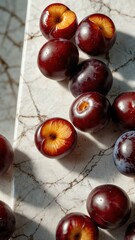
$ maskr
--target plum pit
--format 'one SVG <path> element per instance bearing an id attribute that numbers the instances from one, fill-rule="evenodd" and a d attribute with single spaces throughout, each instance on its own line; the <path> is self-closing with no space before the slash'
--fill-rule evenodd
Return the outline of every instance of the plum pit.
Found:
<path id="1" fill-rule="evenodd" d="M 89 106 L 89 102 L 87 101 L 83 101 L 83 102 L 79 104 L 78 108 L 79 112 L 82 112 L 86 110 Z"/>

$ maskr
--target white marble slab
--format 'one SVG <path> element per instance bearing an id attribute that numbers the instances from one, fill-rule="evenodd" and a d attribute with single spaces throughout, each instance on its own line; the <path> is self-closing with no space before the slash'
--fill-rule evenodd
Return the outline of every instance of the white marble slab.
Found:
<path id="1" fill-rule="evenodd" d="M 0 0 L 0 133 L 7 137 L 12 144 L 14 132 L 14 126 L 16 111 L 16 106 L 17 98 L 21 64 L 22 52 L 24 33 L 25 19 L 27 4 L 27 0 L 3 0 L 5 1 Z"/>
<path id="2" fill-rule="evenodd" d="M 16 107 L 18 88 L 19 82 L 21 61 L 23 42 L 24 35 L 25 17 L 26 13 L 27 1 L 25 0 L 6 0 L 4 1 L 0 0 L 0 134 L 3 134 L 10 142 L 12 146 L 13 143 L 14 127 L 16 111 Z M 13 178 L 12 168 L 8 173 L 0 177 L 0 200 L 4 201 L 12 207 L 13 207 L 14 184 L 12 180 Z"/>
<path id="3" fill-rule="evenodd" d="M 42 11 L 49 4 L 55 2 L 54 0 L 39 1 L 29 0 L 28 4 L 27 21 L 26 25 L 22 67 L 20 81 L 14 141 L 15 151 L 14 178 L 14 208 L 16 213 L 17 223 L 17 227 L 13 238 L 21 240 L 31 239 L 38 240 L 51 240 L 55 239 L 55 231 L 58 221 L 67 213 L 74 211 L 79 211 L 87 213 L 85 204 L 88 194 L 92 188 L 103 183 L 113 183 L 123 188 L 128 194 L 133 204 L 133 210 L 130 218 L 127 224 L 117 230 L 113 231 L 100 232 L 100 240 L 110 240 L 114 239 L 123 240 L 124 230 L 128 223 L 134 219 L 135 203 L 135 196 L 134 179 L 129 178 L 122 175 L 116 170 L 112 160 L 112 153 L 114 142 L 120 134 L 119 130 L 112 123 L 104 130 L 96 134 L 91 135 L 78 132 L 78 144 L 74 152 L 63 160 L 49 159 L 42 156 L 37 150 L 34 143 L 34 134 L 38 124 L 46 118 L 57 116 L 69 119 L 68 110 L 74 98 L 67 88 L 67 82 L 58 83 L 45 78 L 40 72 L 37 66 L 37 57 L 39 49 L 47 41 L 41 34 L 39 28 L 39 18 Z M 99 57 L 108 64 L 113 74 L 114 79 L 114 83 L 112 88 L 108 95 L 111 102 L 118 93 L 122 91 L 135 88 L 135 83 L 134 79 L 135 71 L 135 33 L 134 29 L 135 23 L 135 0 L 125 1 L 107 0 L 103 1 L 97 0 L 71 0 L 58 1 L 67 5 L 75 11 L 79 21 L 86 16 L 92 13 L 99 12 L 103 13 L 111 17 L 116 26 L 117 32 L 117 40 L 114 46 L 111 50 L 108 59 Z M 80 51 L 80 58 L 84 59 L 88 57 Z"/>

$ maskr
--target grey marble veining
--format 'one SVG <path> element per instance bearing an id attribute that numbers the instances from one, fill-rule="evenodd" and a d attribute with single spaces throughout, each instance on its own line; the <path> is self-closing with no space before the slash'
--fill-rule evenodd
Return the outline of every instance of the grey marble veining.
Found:
<path id="1" fill-rule="evenodd" d="M 18 89 L 20 74 L 20 69 L 22 57 L 22 51 L 24 35 L 25 19 L 27 4 L 27 0 L 0 0 L 0 104 L 0 132 L 9 139 L 12 144 L 14 132 L 14 127 L 16 111 L 16 105 L 17 99 Z"/>
<path id="2" fill-rule="evenodd" d="M 20 1 L 22 0 L 0 0 L 0 134 L 3 134 L 10 142 L 13 146 L 14 127 L 15 123 L 16 111 L 16 106 L 18 90 L 20 74 L 20 70 L 23 44 L 24 34 L 25 20 L 27 5 L 27 0 Z M 0 200 L 4 201 L 8 204 L 13 208 L 14 203 L 14 190 L 13 173 L 12 168 L 8 173 L 0 177 Z"/>
<path id="3" fill-rule="evenodd" d="M 30 239 L 39 240 L 51 240 L 55 239 L 55 231 L 58 221 L 67 213 L 74 211 L 79 211 L 87 214 L 86 207 L 86 199 L 91 189 L 100 184 L 105 183 L 113 183 L 123 188 L 128 194 L 133 204 L 133 209 L 129 220 L 126 225 L 114 231 L 100 231 L 100 240 L 122 240 L 124 235 L 125 228 L 129 222 L 134 219 L 135 203 L 135 196 L 134 179 L 123 176 L 116 169 L 112 160 L 112 154 L 114 143 L 121 132 L 112 123 L 104 130 L 92 135 L 78 132 L 78 143 L 74 152 L 62 160 L 50 159 L 43 157 L 37 150 L 34 143 L 34 134 L 37 127 L 46 117 L 60 116 L 69 119 L 68 113 L 69 107 L 73 100 L 66 83 L 59 83 L 46 78 L 41 74 L 37 66 L 37 55 L 40 48 L 46 41 L 40 32 L 39 27 L 39 18 L 42 11 L 48 4 L 56 2 L 47 0 L 38 2 L 33 0 L 29 0 L 24 42 L 23 59 L 20 81 L 14 141 L 15 151 L 14 176 L 14 208 L 16 213 L 17 225 L 13 239 L 26 240 Z M 79 21 L 91 13 L 98 12 L 104 13 L 111 17 L 116 26 L 117 32 L 117 39 L 107 58 L 103 56 L 99 58 L 108 64 L 113 74 L 114 82 L 111 90 L 108 95 L 109 100 L 112 102 L 116 95 L 125 90 L 130 90 L 135 88 L 134 74 L 135 72 L 135 33 L 134 29 L 135 23 L 135 4 L 134 0 L 125 1 L 107 0 L 102 1 L 98 0 L 81 0 L 77 1 L 59 0 L 76 11 Z M 80 59 L 86 59 L 87 55 L 80 51 Z"/>

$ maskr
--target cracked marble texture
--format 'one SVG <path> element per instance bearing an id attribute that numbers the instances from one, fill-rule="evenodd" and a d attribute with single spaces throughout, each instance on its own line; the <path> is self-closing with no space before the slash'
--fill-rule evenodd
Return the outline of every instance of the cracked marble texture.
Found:
<path id="1" fill-rule="evenodd" d="M 18 88 L 20 75 L 20 71 L 22 51 L 23 41 L 24 36 L 25 18 L 27 5 L 27 1 L 15 0 L 0 0 L 0 134 L 2 134 L 9 140 L 12 145 L 13 143 L 14 127 L 16 111 L 16 107 Z M 13 207 L 13 196 L 14 192 L 13 173 L 11 169 L 8 173 L 1 177 L 0 178 L 0 200 L 4 201 Z"/>
<path id="2" fill-rule="evenodd" d="M 46 41 L 39 29 L 39 20 L 41 12 L 46 6 L 56 1 L 43 0 L 39 1 L 29 0 L 26 24 L 23 53 L 23 61 L 21 70 L 16 120 L 14 141 L 15 151 L 14 176 L 14 208 L 16 213 L 17 223 L 16 230 L 13 239 L 24 240 L 55 240 L 55 231 L 58 221 L 67 213 L 74 211 L 80 211 L 87 214 L 86 207 L 86 200 L 91 189 L 100 184 L 105 183 L 113 183 L 123 188 L 128 194 L 133 204 L 133 208 L 129 222 L 133 220 L 135 208 L 135 195 L 134 180 L 121 175 L 116 169 L 112 161 L 112 153 L 114 144 L 117 138 L 122 133 L 112 123 L 105 129 L 96 134 L 92 135 L 78 132 L 78 143 L 76 148 L 73 153 L 61 160 L 49 159 L 42 156 L 37 150 L 34 144 L 34 134 L 38 125 L 47 118 L 57 116 L 69 119 L 68 113 L 69 107 L 73 100 L 73 98 L 67 87 L 66 81 L 61 83 L 47 79 L 40 72 L 37 66 L 37 55 L 40 48 Z M 107 0 L 102 1 L 98 0 L 80 0 L 78 1 L 58 0 L 75 10 L 79 21 L 87 15 L 91 13 L 98 12 L 104 13 L 111 17 L 116 26 L 117 32 L 117 39 L 107 58 L 103 56 L 99 58 L 106 62 L 109 66 L 113 74 L 114 82 L 111 90 L 108 95 L 109 100 L 112 102 L 116 95 L 125 90 L 130 90 L 135 88 L 135 83 L 134 79 L 135 71 L 135 33 L 134 29 L 135 23 L 135 4 L 134 0 L 111 1 Z M 125 226 L 113 231 L 100 231 L 100 240 L 122 240 L 124 235 Z M 87 59 L 86 55 L 80 51 L 80 58 Z"/>
<path id="3" fill-rule="evenodd" d="M 24 35 L 25 19 L 27 3 L 27 0 L 22 1 L 20 0 L 6 0 L 4 1 L 0 0 L 0 103 L 1 101 L 0 110 L 0 132 L 6 136 L 11 142 L 13 141 L 14 129 L 15 116 L 16 110 L 16 105 L 18 90 L 20 71 L 22 52 L 23 41 Z"/>

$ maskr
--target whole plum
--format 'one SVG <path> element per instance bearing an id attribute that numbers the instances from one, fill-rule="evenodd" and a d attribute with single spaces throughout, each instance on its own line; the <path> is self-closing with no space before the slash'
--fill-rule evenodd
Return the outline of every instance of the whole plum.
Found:
<path id="1" fill-rule="evenodd" d="M 1 201 L 0 202 L 0 240 L 9 240 L 9 239 L 12 235 L 15 229 L 16 219 L 15 221 L 15 216 L 12 210 L 5 202 Z"/>
<path id="2" fill-rule="evenodd" d="M 87 209 L 90 216 L 96 223 L 99 227 L 106 229 L 114 229 L 119 227 L 123 225 L 129 218 L 131 211 L 131 202 L 126 192 L 121 188 L 115 185 L 111 184 L 104 184 L 96 187 L 91 191 L 87 199 Z"/>
<path id="3" fill-rule="evenodd" d="M 59 81 L 63 80 L 66 78 L 71 76 L 78 63 L 79 57 L 79 53 L 77 48 L 75 44 L 72 42 L 66 39 L 52 39 L 48 41 L 41 47 L 41 48 L 38 54 L 37 62 L 40 70 L 43 75 L 51 79 Z"/>
<path id="4" fill-rule="evenodd" d="M 78 96 L 73 102 L 70 107 L 69 113 L 70 119 L 75 127 L 82 131 L 91 132 L 96 132 L 104 128 L 109 122 L 111 115 L 111 106 L 109 100 L 103 95 L 97 92 L 87 92 Z"/>
<path id="5" fill-rule="evenodd" d="M 112 118 L 115 123 L 119 126 L 119 128 L 123 129 L 134 130 L 135 128 L 135 91 L 126 91 L 128 92 L 123 92 L 118 95 L 114 100 L 113 104 L 112 105 Z"/>
<path id="6" fill-rule="evenodd" d="M 135 131 L 129 131 L 124 133 L 117 139 L 117 140 L 114 146 L 113 155 L 113 159 L 116 166 L 119 171 L 120 172 L 125 175 L 131 177 L 135 177 Z"/>
<path id="7" fill-rule="evenodd" d="M 108 93 L 112 86 L 113 80 L 112 74 L 108 66 L 103 62 L 97 59 L 88 59 L 84 61 L 83 61 L 79 64 L 78 65 L 74 74 L 71 78 L 69 82 L 69 88 L 71 91 L 71 92 L 75 97 L 85 92 L 94 91 L 99 92 L 104 95 L 105 95 Z"/>

